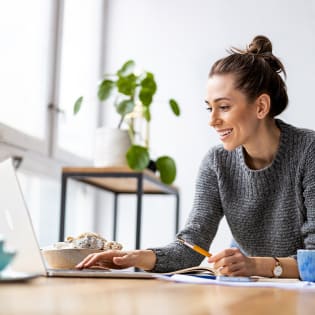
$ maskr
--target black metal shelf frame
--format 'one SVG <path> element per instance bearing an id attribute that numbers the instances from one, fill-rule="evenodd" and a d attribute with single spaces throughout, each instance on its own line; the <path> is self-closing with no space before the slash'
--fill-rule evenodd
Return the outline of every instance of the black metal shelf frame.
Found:
<path id="1" fill-rule="evenodd" d="M 66 200 L 68 179 L 72 179 L 113 193 L 114 195 L 113 224 L 113 240 L 116 240 L 117 232 L 118 201 L 118 196 L 121 194 L 132 194 L 136 195 L 136 225 L 135 248 L 140 250 L 141 234 L 142 204 L 142 199 L 143 195 L 174 195 L 175 199 L 175 233 L 178 233 L 179 223 L 179 211 L 180 201 L 178 189 L 172 186 L 165 185 L 158 179 L 141 172 L 136 172 L 132 173 L 128 172 L 107 172 L 103 173 L 101 172 L 97 173 L 93 172 L 62 172 L 61 193 L 61 204 L 60 211 L 59 234 L 59 241 L 63 241 L 65 234 L 66 206 Z M 124 191 L 117 191 L 108 187 L 87 181 L 87 178 L 135 178 L 137 181 L 137 187 L 136 192 Z M 161 192 L 144 192 L 143 185 L 144 179 L 152 183 L 160 188 Z"/>

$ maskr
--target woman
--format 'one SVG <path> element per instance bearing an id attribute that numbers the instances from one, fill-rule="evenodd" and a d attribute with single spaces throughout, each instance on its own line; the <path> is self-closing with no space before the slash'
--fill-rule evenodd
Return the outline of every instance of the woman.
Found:
<path id="1" fill-rule="evenodd" d="M 298 248 L 315 248 L 315 131 L 295 128 L 276 118 L 287 106 L 288 100 L 285 84 L 280 74 L 286 72 L 280 60 L 272 54 L 272 45 L 268 38 L 261 36 L 256 36 L 246 50 L 232 49 L 228 57 L 218 60 L 212 67 L 208 78 L 206 102 L 210 115 L 210 124 L 218 133 L 222 144 L 211 149 L 202 161 L 197 181 L 193 208 L 184 227 L 179 234 L 185 240 L 205 248 L 209 247 L 216 233 L 220 221 L 225 215 L 238 248 L 228 248 L 207 259 L 221 274 L 233 276 L 299 277 L 295 256 Z M 167 272 L 200 264 L 203 256 L 182 245 L 177 240 L 165 247 L 123 252 L 113 251 L 90 255 L 76 267 L 80 268 L 101 265 L 113 268 L 123 268 L 134 266 L 155 272 Z"/>

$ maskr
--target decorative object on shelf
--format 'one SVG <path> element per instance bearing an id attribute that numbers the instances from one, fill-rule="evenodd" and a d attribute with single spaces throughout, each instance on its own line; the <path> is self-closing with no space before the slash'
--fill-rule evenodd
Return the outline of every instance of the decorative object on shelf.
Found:
<path id="1" fill-rule="evenodd" d="M 98 88 L 98 97 L 100 101 L 105 101 L 115 94 L 114 103 L 117 112 L 120 116 L 117 130 L 124 130 L 122 126 L 125 126 L 129 136 L 130 144 L 127 140 L 122 141 L 108 140 L 113 142 L 112 148 L 118 148 L 122 142 L 125 146 L 118 149 L 117 155 L 113 150 L 109 148 L 108 143 L 104 145 L 105 141 L 106 128 L 101 128 L 97 133 L 97 139 L 96 158 L 95 162 L 96 166 L 112 166 L 115 162 L 107 155 L 111 155 L 117 161 L 115 165 L 122 165 L 125 161 L 131 169 L 141 171 L 153 163 L 160 176 L 161 181 L 166 184 L 170 184 L 176 179 L 176 165 L 174 160 L 169 156 L 163 156 L 159 157 L 154 161 L 150 160 L 149 125 L 151 118 L 151 112 L 150 107 L 157 89 L 157 85 L 153 73 L 143 70 L 137 72 L 134 60 L 129 60 L 114 74 L 106 74 L 103 79 Z M 176 116 L 180 116 L 180 109 L 178 104 L 174 99 L 170 99 L 169 104 L 172 111 Z M 77 99 L 74 105 L 74 115 L 79 112 L 83 102 L 83 95 Z M 123 152 L 123 158 L 118 157 L 120 152 Z M 113 133 L 113 129 L 109 132 Z"/>
<path id="2" fill-rule="evenodd" d="M 111 166 L 124 166 L 128 165 L 126 159 L 126 153 L 129 148 L 131 144 L 130 138 L 127 130 L 105 127 L 101 127 L 96 129 L 95 138 L 94 161 L 94 166 L 98 167 Z"/>
<path id="3" fill-rule="evenodd" d="M 15 252 L 7 250 L 4 247 L 5 243 L 4 239 L 0 237 L 0 272 L 6 268 L 10 263 L 14 257 L 15 256 Z"/>

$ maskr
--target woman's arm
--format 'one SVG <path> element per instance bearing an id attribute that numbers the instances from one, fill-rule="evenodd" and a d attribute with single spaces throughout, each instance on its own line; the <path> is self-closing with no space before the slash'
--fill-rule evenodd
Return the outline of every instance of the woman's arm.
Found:
<path id="1" fill-rule="evenodd" d="M 108 268 L 119 269 L 126 268 L 134 266 L 146 270 L 151 270 L 154 272 L 167 272 L 199 265 L 204 258 L 201 254 L 195 252 L 179 243 L 177 240 L 163 247 L 150 248 L 146 250 L 122 251 L 109 251 L 90 255 L 77 265 L 77 268 L 86 268 L 97 265 Z M 194 203 L 192 209 L 184 227 L 179 234 L 186 240 L 199 245 L 204 248 L 208 248 L 217 231 L 218 225 L 223 215 L 221 204 L 219 191 L 216 174 L 212 168 L 213 160 L 213 153 L 209 152 L 204 159 L 201 164 L 196 184 Z"/>
<path id="2" fill-rule="evenodd" d="M 209 263 L 214 263 L 214 268 L 220 272 L 220 274 L 232 276 L 253 276 L 274 277 L 273 270 L 276 264 L 275 258 L 271 257 L 249 257 L 244 255 L 239 249 L 235 248 L 230 248 L 225 250 L 224 250 L 215 255 L 211 256 L 208 260 Z M 299 274 L 296 260 L 291 257 L 276 257 L 280 262 L 283 271 L 281 275 L 282 278 L 299 278 Z"/>
<path id="3" fill-rule="evenodd" d="M 273 272 L 274 267 L 275 267 L 276 260 L 272 257 L 250 257 L 253 261 L 254 269 L 254 275 L 262 276 L 267 277 L 274 277 Z M 282 258 L 276 257 L 280 261 L 281 265 L 283 271 L 280 277 L 283 278 L 299 278 L 299 274 L 296 259 L 295 259 L 291 257 L 280 257 Z"/>

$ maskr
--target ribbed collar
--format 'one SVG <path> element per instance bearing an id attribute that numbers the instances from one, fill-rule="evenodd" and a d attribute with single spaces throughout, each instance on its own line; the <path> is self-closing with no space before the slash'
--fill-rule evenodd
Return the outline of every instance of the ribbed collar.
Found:
<path id="1" fill-rule="evenodd" d="M 257 174 L 261 174 L 263 173 L 267 175 L 266 173 L 272 172 L 282 164 L 283 160 L 287 154 L 290 147 L 289 142 L 291 133 L 293 126 L 287 124 L 279 119 L 275 119 L 276 123 L 280 130 L 280 137 L 279 146 L 274 159 L 271 164 L 270 164 L 264 168 L 257 170 L 250 169 L 247 165 L 245 161 L 243 146 L 239 146 L 236 150 L 237 150 L 237 154 L 241 164 L 242 169 L 247 173 L 252 175 Z"/>

